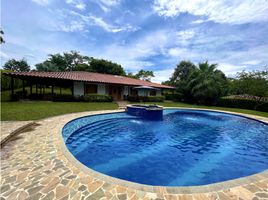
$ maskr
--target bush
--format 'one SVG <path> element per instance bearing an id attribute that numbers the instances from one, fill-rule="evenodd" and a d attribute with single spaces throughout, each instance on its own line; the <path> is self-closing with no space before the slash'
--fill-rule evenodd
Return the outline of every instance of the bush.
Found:
<path id="1" fill-rule="evenodd" d="M 257 106 L 256 109 L 256 110 L 266 112 L 268 112 L 268 102 L 264 103 L 263 103 Z"/>
<path id="2" fill-rule="evenodd" d="M 145 101 L 152 102 L 162 102 L 166 99 L 165 98 L 164 96 L 148 96 L 147 99 L 146 97 L 144 101 L 147 102 Z"/>
<path id="3" fill-rule="evenodd" d="M 237 108 L 246 109 L 255 110 L 258 103 L 256 103 L 258 102 L 254 100 L 242 99 L 235 99 L 225 98 L 221 98 L 217 103 L 218 106 L 227 107 Z"/>
<path id="4" fill-rule="evenodd" d="M 53 101 L 56 102 L 72 102 L 76 100 L 74 98 L 73 95 L 69 94 L 55 94 L 53 97 Z"/>
<path id="5" fill-rule="evenodd" d="M 174 93 L 176 94 L 164 94 L 166 100 L 179 101 L 183 100 L 182 99 L 182 94 Z"/>
<path id="6" fill-rule="evenodd" d="M 128 96 L 127 100 L 133 102 L 142 102 L 140 101 L 145 102 L 162 102 L 166 99 L 165 98 L 164 96 Z"/>
<path id="7" fill-rule="evenodd" d="M 91 102 L 112 102 L 113 100 L 113 98 L 112 97 L 108 95 L 98 94 L 86 94 L 84 97 L 84 101 Z"/>

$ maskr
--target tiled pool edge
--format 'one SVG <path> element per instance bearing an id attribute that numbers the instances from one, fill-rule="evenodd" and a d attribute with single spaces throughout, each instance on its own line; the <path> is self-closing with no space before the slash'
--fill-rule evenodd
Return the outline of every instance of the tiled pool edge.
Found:
<path id="1" fill-rule="evenodd" d="M 155 186 L 140 184 L 123 180 L 106 175 L 93 170 L 87 167 L 78 161 L 69 151 L 66 146 L 62 136 L 62 129 L 65 124 L 62 124 L 57 134 L 58 138 L 60 142 L 60 148 L 64 156 L 76 167 L 81 170 L 85 173 L 93 176 L 99 179 L 108 183 L 143 191 L 143 192 L 156 193 L 163 188 L 170 194 L 188 194 L 201 193 L 218 192 L 219 190 L 223 190 L 228 189 L 263 180 L 268 178 L 268 170 L 249 176 L 231 180 L 212 184 L 200 186 L 171 187 L 159 186 Z M 200 110 L 204 110 L 220 112 L 234 114 L 243 116 L 264 122 L 268 124 L 268 118 L 247 114 L 218 110 L 213 109 L 209 109 L 177 107 L 165 107 L 165 109 L 183 109 Z M 82 112 L 80 117 L 94 115 L 112 113 L 118 112 L 122 112 L 122 110 L 116 110 L 114 111 L 105 111 L 95 112 L 91 114 L 85 113 L 84 115 Z M 75 117 L 71 119 L 66 123 L 72 120 L 79 117 Z"/>

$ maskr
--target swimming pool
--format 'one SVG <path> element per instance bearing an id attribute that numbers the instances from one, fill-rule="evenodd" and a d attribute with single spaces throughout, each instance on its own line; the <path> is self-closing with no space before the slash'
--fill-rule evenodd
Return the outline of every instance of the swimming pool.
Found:
<path id="1" fill-rule="evenodd" d="M 209 184 L 233 179 L 248 176 L 268 169 L 268 125 L 261 122 L 240 116 L 218 112 L 194 110 L 174 109 L 164 109 L 163 121 L 151 121 L 142 119 L 123 113 L 116 113 L 96 115 L 75 119 L 64 126 L 62 133 L 66 146 L 76 159 L 88 167 L 94 170 L 113 177 L 133 182 L 150 185 L 167 186 L 193 186 Z"/>

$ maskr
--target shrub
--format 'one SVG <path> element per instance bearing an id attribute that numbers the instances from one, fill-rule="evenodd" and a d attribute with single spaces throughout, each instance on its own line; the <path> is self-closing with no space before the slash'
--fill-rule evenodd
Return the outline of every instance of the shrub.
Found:
<path id="1" fill-rule="evenodd" d="M 234 99 L 226 98 L 222 98 L 218 101 L 217 105 L 219 106 L 226 107 L 239 108 L 244 109 L 248 109 L 255 110 L 255 109 L 257 105 L 257 101 L 253 100 L 243 99 Z"/>
<path id="2" fill-rule="evenodd" d="M 53 101 L 58 102 L 71 102 L 76 100 L 74 98 L 73 95 L 69 94 L 55 94 L 53 97 Z"/>
<path id="3" fill-rule="evenodd" d="M 174 93 L 176 94 L 164 94 L 166 100 L 179 101 L 183 100 L 182 99 L 182 94 Z"/>
<path id="4" fill-rule="evenodd" d="M 268 112 L 268 102 L 260 104 L 256 107 L 256 110 L 264 112 Z"/>
<path id="5" fill-rule="evenodd" d="M 87 94 L 84 96 L 84 100 L 88 102 L 112 102 L 113 100 L 113 98 L 112 97 L 108 95 L 98 94 Z"/>
<path id="6" fill-rule="evenodd" d="M 166 99 L 165 98 L 164 96 L 148 96 L 146 100 L 146 97 L 144 101 L 148 100 L 146 101 L 150 102 L 162 102 Z"/>
<path id="7" fill-rule="evenodd" d="M 165 98 L 164 96 L 128 96 L 127 100 L 133 102 L 142 102 L 140 101 L 145 102 L 162 102 L 166 99 Z"/>

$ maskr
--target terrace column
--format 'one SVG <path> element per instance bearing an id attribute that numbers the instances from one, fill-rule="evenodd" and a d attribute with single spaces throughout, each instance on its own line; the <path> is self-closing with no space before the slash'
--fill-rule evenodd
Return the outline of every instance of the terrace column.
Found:
<path id="1" fill-rule="evenodd" d="M 25 98 L 25 81 L 23 79 L 22 83 L 23 89 L 23 98 Z"/>
<path id="2" fill-rule="evenodd" d="M 12 97 L 14 94 L 14 79 L 15 78 L 11 77 L 11 91 Z"/>
<path id="3" fill-rule="evenodd" d="M 30 93 L 32 96 L 32 83 L 30 83 Z"/>

